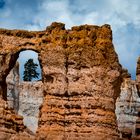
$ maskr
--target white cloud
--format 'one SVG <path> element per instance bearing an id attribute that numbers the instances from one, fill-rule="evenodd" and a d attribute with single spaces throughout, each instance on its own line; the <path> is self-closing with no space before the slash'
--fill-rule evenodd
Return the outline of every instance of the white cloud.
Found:
<path id="1" fill-rule="evenodd" d="M 115 1 L 110 0 L 111 5 L 113 10 L 119 15 L 118 19 L 126 23 L 126 24 L 129 23 L 133 23 L 134 25 L 138 25 L 140 22 L 140 15 L 139 17 L 140 11 L 140 1 L 138 0 L 132 0 L 134 1 L 130 0 L 113 0 Z"/>
<path id="2" fill-rule="evenodd" d="M 140 55 L 140 51 L 139 47 L 140 39 L 137 37 L 140 36 L 140 0 L 82 0 L 19 0 L 6 0 L 6 6 L 0 10 L 0 26 L 10 28 L 18 28 L 32 30 L 40 30 L 44 29 L 54 21 L 63 22 L 66 24 L 66 28 L 70 28 L 71 26 L 85 24 L 94 24 L 101 25 L 106 23 L 111 24 L 113 30 L 114 42 L 116 49 L 117 53 L 119 54 L 120 62 L 131 71 L 131 73 L 135 71 L 135 67 L 136 61 L 138 55 Z M 133 65 L 130 65 L 130 61 L 131 63 Z M 133 26 L 131 27 L 127 25 Z"/>
<path id="3" fill-rule="evenodd" d="M 99 14 L 96 12 L 92 12 L 87 15 L 88 16 L 83 17 L 83 23 L 81 24 L 96 24 L 93 22 L 98 22 L 99 18 Z"/>

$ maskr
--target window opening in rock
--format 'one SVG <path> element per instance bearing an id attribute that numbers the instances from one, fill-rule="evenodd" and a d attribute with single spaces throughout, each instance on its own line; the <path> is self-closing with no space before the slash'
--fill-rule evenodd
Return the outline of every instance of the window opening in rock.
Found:
<path id="1" fill-rule="evenodd" d="M 43 102 L 43 85 L 42 81 L 41 70 L 40 65 L 38 59 L 38 55 L 36 52 L 29 50 L 24 51 L 20 52 L 19 57 L 13 69 L 11 70 L 6 79 L 7 85 L 7 100 L 9 108 L 10 108 L 14 109 L 17 114 L 23 116 L 23 121 L 25 126 L 34 133 L 35 133 L 38 127 L 39 109 L 39 108 Z M 33 59 L 33 62 L 38 65 L 37 69 L 36 70 L 38 74 L 38 78 L 32 78 L 30 81 L 26 80 L 26 82 L 23 78 L 24 68 L 25 63 L 30 59 Z"/>
<path id="2" fill-rule="evenodd" d="M 20 80 L 25 81 L 38 81 L 42 79 L 41 72 L 41 70 L 40 65 L 38 59 L 38 54 L 35 52 L 31 50 L 27 50 L 29 51 L 24 51 L 20 53 L 18 61 L 19 63 L 20 79 Z"/>

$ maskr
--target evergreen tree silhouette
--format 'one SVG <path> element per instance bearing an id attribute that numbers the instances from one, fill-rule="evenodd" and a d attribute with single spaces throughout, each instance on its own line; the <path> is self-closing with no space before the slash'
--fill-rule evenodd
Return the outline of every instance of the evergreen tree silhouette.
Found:
<path id="1" fill-rule="evenodd" d="M 27 61 L 26 62 L 24 66 L 24 70 L 25 68 L 23 75 L 24 75 L 23 78 L 24 81 L 30 81 L 34 78 L 38 78 L 39 74 L 36 70 L 38 65 L 39 64 L 34 63 L 33 60 L 34 59 L 30 59 Z"/>

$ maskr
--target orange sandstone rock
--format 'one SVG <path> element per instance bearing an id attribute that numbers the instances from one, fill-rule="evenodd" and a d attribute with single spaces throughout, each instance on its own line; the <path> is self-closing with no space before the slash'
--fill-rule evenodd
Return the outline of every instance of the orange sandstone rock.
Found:
<path id="1" fill-rule="evenodd" d="M 71 30 L 65 30 L 64 24 L 60 23 L 52 23 L 52 26 L 47 27 L 45 31 L 34 32 L 0 29 L 0 36 L 1 43 L 0 52 L 0 100 L 5 103 L 6 99 L 6 84 L 5 80 L 7 75 L 14 66 L 20 52 L 24 50 L 33 50 L 37 52 L 39 56 L 39 60 L 42 68 L 43 86 L 44 101 L 40 109 L 39 127 L 36 135 L 36 139 L 57 140 L 61 140 L 65 139 L 70 140 L 94 140 L 92 139 L 101 140 L 114 140 L 119 138 L 115 113 L 115 102 L 120 93 L 120 91 L 122 68 L 118 61 L 118 57 L 114 49 L 112 42 L 112 32 L 109 25 L 97 26 L 89 25 L 85 25 L 73 27 Z M 16 124 L 16 127 L 20 128 L 21 132 L 22 137 L 24 140 L 24 135 L 22 135 L 24 131 L 24 126 Z M 6 117 L 5 114 L 0 119 L 1 122 Z M 17 138 L 19 132 L 14 131 Z M 2 110 L 7 110 L 3 106 Z M 8 128 L 14 130 L 14 127 Z M 5 127 L 2 123 L 1 127 Z M 12 112 L 8 113 L 12 115 Z"/>

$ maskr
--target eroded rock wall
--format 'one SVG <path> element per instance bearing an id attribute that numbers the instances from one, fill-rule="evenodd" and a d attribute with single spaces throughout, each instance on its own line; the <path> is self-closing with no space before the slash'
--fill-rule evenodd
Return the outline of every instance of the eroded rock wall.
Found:
<path id="1" fill-rule="evenodd" d="M 115 100 L 119 94 L 120 80 L 121 67 L 118 62 L 117 56 L 114 50 L 112 42 L 112 34 L 109 26 L 107 25 L 101 27 L 95 26 L 90 26 L 86 25 L 88 26 L 73 27 L 71 31 L 60 30 L 58 27 L 53 29 L 50 35 L 43 37 L 44 42 L 47 42 L 42 58 L 45 57 L 43 60 L 43 69 L 44 85 L 45 89 L 44 91 L 45 95 L 43 104 L 41 110 L 40 122 L 39 124 L 38 135 L 47 139 L 82 139 L 108 139 L 106 138 L 114 139 L 118 137 L 115 112 Z M 53 40 L 56 40 L 57 47 L 53 44 Z M 61 47 L 63 45 L 58 43 L 66 43 Z M 50 40 L 50 43 L 47 41 Z M 59 40 L 64 39 L 61 41 Z"/>
<path id="2" fill-rule="evenodd" d="M 7 104 L 7 102 L 5 102 L 5 101 L 1 99 L 0 102 L 0 139 L 4 140 L 5 138 L 6 140 L 11 138 L 11 137 L 15 136 L 20 133 L 23 132 L 25 131 L 23 130 L 26 130 L 25 126 L 23 124 L 23 117 L 16 115 L 16 112 L 11 109 L 10 110 Z"/>
<path id="3" fill-rule="evenodd" d="M 5 79 L 10 70 L 12 69 L 18 57 L 19 52 L 30 49 L 38 52 L 42 69 L 43 87 L 44 100 L 40 110 L 39 126 L 36 137 L 44 139 L 59 140 L 65 139 L 70 140 L 74 140 L 78 139 L 83 140 L 91 140 L 95 139 L 102 140 L 108 139 L 109 140 L 118 139 L 119 136 L 117 127 L 115 111 L 115 102 L 120 93 L 121 77 L 122 69 L 119 63 L 117 54 L 115 52 L 112 42 L 112 32 L 109 25 L 98 26 L 86 25 L 73 27 L 71 30 L 65 30 L 64 24 L 60 23 L 52 23 L 45 31 L 37 32 L 18 31 L 16 30 L 11 31 L 9 30 L 0 30 L 0 38 L 1 42 L 0 55 L 0 76 L 1 100 L 4 100 L 6 92 L 4 88 L 5 86 Z"/>

